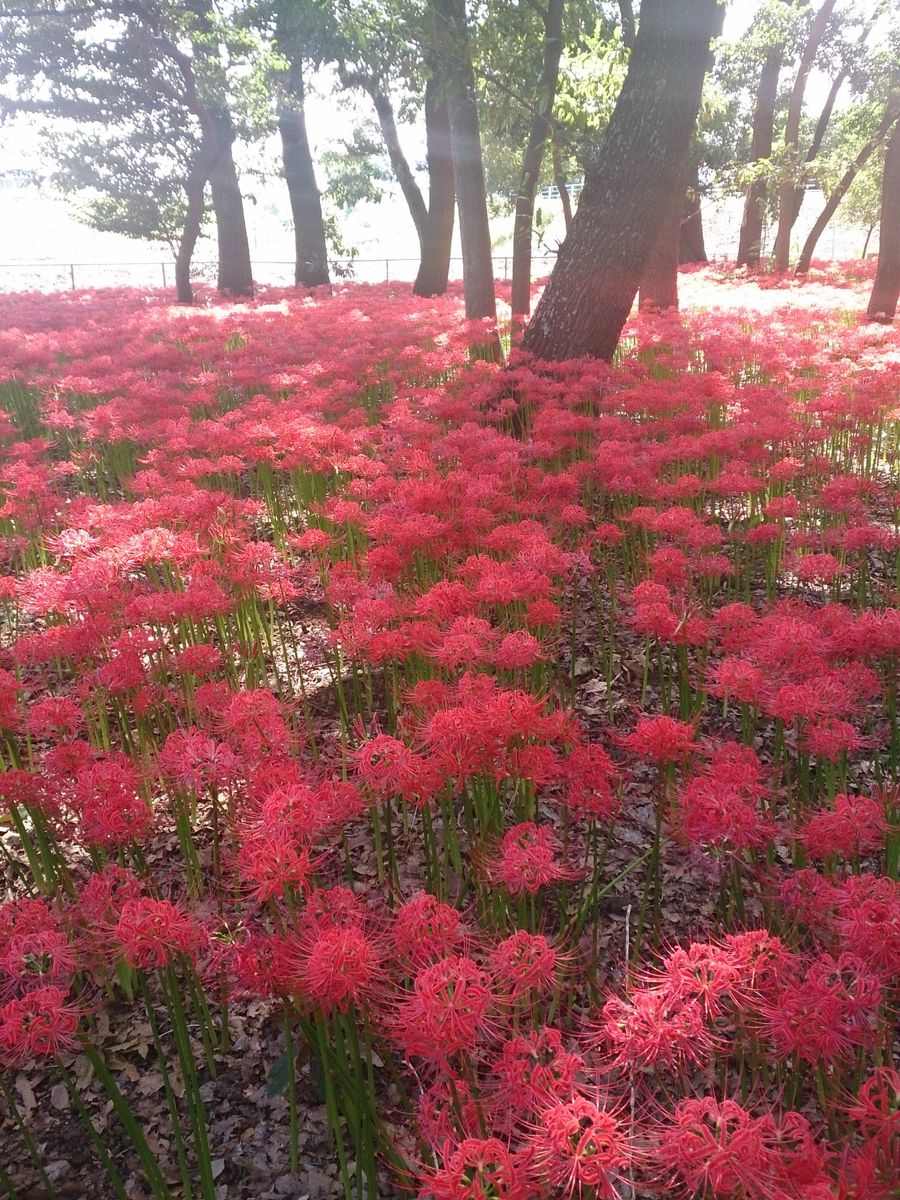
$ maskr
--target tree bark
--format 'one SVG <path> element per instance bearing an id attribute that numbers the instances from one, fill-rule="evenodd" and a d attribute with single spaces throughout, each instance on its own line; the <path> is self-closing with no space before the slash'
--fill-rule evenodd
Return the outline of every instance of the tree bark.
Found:
<path id="1" fill-rule="evenodd" d="M 235 130 L 225 97 L 227 93 L 225 71 L 221 64 L 213 0 L 189 0 L 184 6 L 198 21 L 200 36 L 192 41 L 193 59 L 188 59 L 173 43 L 171 49 L 188 90 L 187 105 L 197 115 L 210 155 L 208 178 L 216 224 L 218 251 L 218 271 L 217 288 L 220 293 L 237 296 L 251 296 L 253 292 L 252 270 L 243 201 L 233 154 Z M 195 74 L 194 61 L 203 65 L 202 75 Z M 206 88 L 200 88 L 197 80 L 206 78 Z"/>
<path id="2" fill-rule="evenodd" d="M 388 96 L 377 88 L 372 88 L 371 94 L 392 168 L 410 212 L 421 245 L 426 235 L 427 217 L 427 208 L 420 189 L 400 143 L 392 105 Z"/>
<path id="3" fill-rule="evenodd" d="M 705 263 L 709 261 L 705 246 L 702 212 L 702 199 L 700 190 L 699 169 L 695 161 L 691 167 L 688 176 L 688 182 L 681 219 L 678 258 L 679 265 Z"/>
<path id="4" fill-rule="evenodd" d="M 777 46 L 770 50 L 763 65 L 757 95 L 750 146 L 750 160 L 753 164 L 770 158 L 774 139 L 774 123 L 778 84 L 782 65 L 783 47 Z M 740 233 L 737 261 L 738 266 L 758 267 L 760 261 L 763 225 L 768 187 L 766 177 L 758 176 L 749 184 L 746 194 Z"/>
<path id="5" fill-rule="evenodd" d="M 867 310 L 867 315 L 870 320 L 888 323 L 894 320 L 900 295 L 900 120 L 895 125 L 886 151 L 882 187 L 879 257 L 873 288 Z"/>
<path id="6" fill-rule="evenodd" d="M 201 99 L 195 69 L 195 59 L 208 60 L 213 52 L 213 44 L 205 41 L 194 45 L 194 57 L 190 56 L 173 41 L 157 32 L 154 38 L 173 61 L 182 80 L 184 104 L 196 118 L 201 128 L 201 151 L 188 187 L 188 217 L 176 261 L 177 286 L 185 297 L 192 294 L 190 283 L 190 262 L 202 219 L 204 185 L 209 182 L 216 223 L 219 256 L 218 291 L 238 295 L 253 295 L 252 271 L 243 205 L 232 151 L 234 128 L 227 108 L 223 103 Z M 206 24 L 210 19 L 211 7 L 207 0 L 200 0 L 192 11 Z"/>
<path id="7" fill-rule="evenodd" d="M 233 153 L 234 130 L 230 115 L 224 107 L 218 106 L 211 111 L 216 137 L 216 147 L 209 174 L 212 203 L 216 221 L 218 252 L 218 269 L 217 288 L 220 293 L 236 296 L 253 296 L 253 284 L 249 245 L 243 203 Z"/>
<path id="8" fill-rule="evenodd" d="M 425 297 L 443 295 L 447 288 L 455 213 L 455 185 L 449 112 L 445 88 L 437 75 L 427 80 L 425 94 L 426 156 L 429 184 L 429 200 L 424 235 L 420 240 L 420 264 L 412 293 Z"/>
<path id="9" fill-rule="evenodd" d="M 552 134 L 552 113 L 556 92 L 563 45 L 563 20 L 565 0 L 547 0 L 544 19 L 543 62 L 517 192 L 513 239 L 511 306 L 513 316 L 528 314 L 531 304 L 531 263 L 535 197 L 547 141 Z"/>
<path id="10" fill-rule="evenodd" d="M 176 296 L 179 303 L 193 304 L 194 296 L 191 281 L 191 266 L 193 254 L 200 234 L 205 206 L 205 189 L 209 172 L 209 149 L 201 145 L 197 160 L 185 182 L 185 192 L 187 200 L 185 220 L 176 255 L 175 271 Z"/>
<path id="11" fill-rule="evenodd" d="M 278 123 L 282 146 L 283 169 L 291 207 L 295 246 L 295 284 L 306 288 L 330 284 L 326 235 L 321 204 L 309 142 L 305 118 L 305 92 L 301 59 L 292 55 L 286 78 L 285 90 L 281 100 Z"/>
<path id="12" fill-rule="evenodd" d="M 562 157 L 557 143 L 554 138 L 552 149 L 554 178 L 560 197 L 563 212 L 564 224 L 566 236 L 571 232 L 573 220 L 573 210 L 562 161 Z"/>
<path id="13" fill-rule="evenodd" d="M 641 311 L 678 308 L 678 269 L 681 229 L 688 174 L 687 151 L 684 158 L 661 220 L 652 238 L 651 247 L 640 283 L 639 306 Z"/>
<path id="14" fill-rule="evenodd" d="M 463 265 L 465 312 L 467 319 L 496 318 L 491 239 L 489 226 L 478 114 L 465 0 L 432 0 L 440 48 L 446 71 L 448 103 Z M 482 347 L 485 353 L 499 353 L 499 338 L 494 336 L 491 347 Z"/>
<path id="15" fill-rule="evenodd" d="M 822 5 L 814 17 L 807 42 L 803 50 L 789 101 L 785 126 L 784 145 L 786 160 L 783 167 L 784 177 L 779 188 L 779 219 L 774 248 L 775 270 L 783 271 L 788 269 L 790 261 L 790 237 L 796 218 L 794 210 L 796 185 L 791 167 L 795 164 L 799 132 L 802 116 L 806 83 L 818 49 L 826 31 L 827 25 L 836 4 L 836 0 L 823 0 Z"/>
<path id="16" fill-rule="evenodd" d="M 828 96 L 817 121 L 811 142 L 804 159 L 805 164 L 811 164 L 818 155 L 834 106 L 839 91 L 846 77 L 846 73 L 842 72 L 832 83 Z M 806 182 L 805 178 L 793 187 L 790 203 L 786 216 L 782 219 L 788 222 L 789 232 L 793 230 L 800 213 L 806 190 Z"/>
<path id="17" fill-rule="evenodd" d="M 619 5 L 622 28 L 623 45 L 629 50 L 633 48 L 636 36 L 636 25 L 632 0 L 619 0 Z"/>
<path id="18" fill-rule="evenodd" d="M 587 356 L 611 359 L 641 280 L 654 232 L 663 218 L 683 164 L 697 118 L 711 38 L 720 32 L 724 9 L 715 0 L 644 0 L 638 32 L 623 87 L 596 157 L 590 162 L 571 233 L 563 243 L 551 278 L 525 334 L 522 347 L 540 358 L 556 360 Z"/>
<path id="19" fill-rule="evenodd" d="M 812 227 L 801 252 L 796 269 L 796 274 L 805 274 L 809 270 L 814 252 L 818 241 L 859 172 L 889 132 L 898 115 L 896 107 L 890 105 L 873 137 L 864 145 L 846 171 L 829 197 L 822 211 Z"/>

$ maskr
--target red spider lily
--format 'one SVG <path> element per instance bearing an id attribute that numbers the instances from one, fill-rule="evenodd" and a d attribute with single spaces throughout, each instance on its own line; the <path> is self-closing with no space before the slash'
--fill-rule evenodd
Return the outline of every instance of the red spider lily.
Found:
<path id="1" fill-rule="evenodd" d="M 500 986 L 514 1003 L 525 997 L 531 992 L 546 992 L 555 985 L 559 958 L 554 948 L 543 935 L 529 933 L 525 930 L 518 930 L 507 938 L 500 941 L 492 948 L 488 961 Z"/>
<path id="2" fill-rule="evenodd" d="M 668 986 L 634 990 L 629 999 L 610 997 L 604 1004 L 601 1020 L 593 1039 L 599 1050 L 617 1064 L 638 1067 L 654 1065 L 677 1068 L 685 1064 L 708 1062 L 716 1047 L 715 1038 L 706 1023 L 702 1006 L 697 999 L 681 994 Z"/>
<path id="3" fill-rule="evenodd" d="M 21 997 L 11 999 L 0 1007 L 0 1056 L 10 1064 L 17 1064 L 32 1058 L 54 1057 L 75 1048 L 77 1044 L 77 1031 L 81 1014 L 77 1007 L 69 1003 L 67 990 L 54 985 L 46 985 L 29 990 Z"/>
<path id="4" fill-rule="evenodd" d="M 633 732 L 622 739 L 623 746 L 639 757 L 647 759 L 659 765 L 684 762 L 695 750 L 696 728 L 691 724 L 662 715 L 642 718 Z"/>
<path id="5" fill-rule="evenodd" d="M 49 985 L 67 987 L 71 984 L 77 965 L 75 955 L 64 933 L 50 929 L 20 935 L 9 938 L 5 945 L 0 945 L 0 995 L 26 991 L 38 986 Z"/>
<path id="6" fill-rule="evenodd" d="M 576 1081 L 586 1070 L 585 1060 L 578 1054 L 565 1049 L 562 1036 L 558 1029 L 544 1026 L 534 1033 L 511 1038 L 504 1042 L 493 1069 L 497 1077 L 498 1103 L 516 1114 L 532 1114 L 547 1108 L 552 1102 L 569 1100 L 577 1089 Z"/>
<path id="7" fill-rule="evenodd" d="M 700 1003 L 704 1015 L 707 1020 L 720 1014 L 725 999 L 731 999 L 741 987 L 754 986 L 747 979 L 741 964 L 727 945 L 694 943 L 686 949 L 677 948 L 665 957 L 660 975 L 665 989 L 674 997 L 682 996 Z M 655 979 L 653 973 L 648 973 L 648 981 Z"/>
<path id="8" fill-rule="evenodd" d="M 680 829 L 688 841 L 721 850 L 727 848 L 738 852 L 763 845 L 773 837 L 775 829 L 771 820 L 760 812 L 759 806 L 766 793 L 761 777 L 761 765 L 753 749 L 732 743 L 721 743 L 711 752 L 709 764 L 703 772 L 688 781 L 678 794 L 678 821 Z"/>
<path id="9" fill-rule="evenodd" d="M 173 731 L 167 738 L 158 759 L 159 770 L 163 776 L 182 788 L 201 794 L 214 789 L 225 787 L 240 775 L 240 760 L 231 748 L 190 725 L 187 729 Z"/>
<path id="10" fill-rule="evenodd" d="M 803 740 L 810 754 L 832 761 L 837 761 L 843 754 L 854 753 L 864 746 L 872 743 L 867 739 L 861 737 L 851 723 L 833 718 L 825 718 L 809 723 L 804 730 Z"/>
<path id="11" fill-rule="evenodd" d="M 663 1165 L 674 1168 L 673 1178 L 689 1188 L 708 1187 L 717 1195 L 775 1197 L 787 1196 L 816 1197 L 832 1184 L 827 1169 L 831 1155 L 816 1139 L 806 1118 L 795 1112 L 786 1112 L 779 1119 L 767 1111 L 756 1117 L 735 1101 L 706 1096 L 681 1102 L 661 1127 L 657 1154 Z"/>
<path id="12" fill-rule="evenodd" d="M 390 929 L 390 935 L 397 957 L 406 968 L 416 969 L 430 962 L 453 954 L 460 949 L 466 936 L 459 912 L 427 892 L 418 892 L 395 911 Z"/>
<path id="13" fill-rule="evenodd" d="M 454 1146 L 449 1144 L 444 1151 L 444 1166 L 429 1173 L 419 1192 L 420 1200 L 526 1200 L 535 1195 L 535 1190 L 526 1173 L 524 1166 L 498 1138 L 466 1138 Z"/>
<path id="14" fill-rule="evenodd" d="M 397 739 L 386 734 L 379 733 L 363 745 L 354 755 L 356 769 L 361 783 L 375 795 L 384 798 L 392 796 L 411 797 L 429 797 L 435 778 L 435 773 L 428 761 Z"/>
<path id="15" fill-rule="evenodd" d="M 238 874 L 251 896 L 260 901 L 281 898 L 293 893 L 301 894 L 309 890 L 316 868 L 316 862 L 308 846 L 300 845 L 290 830 L 285 828 L 263 826 L 246 832 L 237 851 L 235 865 Z"/>
<path id="16" fill-rule="evenodd" d="M 615 815 L 622 803 L 614 791 L 620 777 L 617 769 L 601 746 L 590 743 L 575 746 L 569 755 L 559 763 L 559 774 L 566 786 L 565 797 L 566 803 L 575 815 L 587 819 L 609 819 Z"/>
<path id="17" fill-rule="evenodd" d="M 400 1001 L 394 1023 L 396 1037 L 408 1055 L 416 1055 L 437 1066 L 444 1066 L 457 1054 L 472 1050 L 482 1036 L 489 1033 L 492 1027 L 496 997 L 491 988 L 489 975 L 470 958 L 452 954 L 419 971 L 413 981 L 412 992 Z"/>
<path id="18" fill-rule="evenodd" d="M 306 906 L 303 912 L 304 924 L 314 930 L 337 927 L 356 926 L 365 926 L 370 917 L 364 898 L 345 886 L 334 886 L 329 888 L 323 887 L 315 888 L 308 897 Z"/>
<path id="19" fill-rule="evenodd" d="M 116 925 L 112 932 L 112 942 L 125 963 L 133 967 L 140 968 L 165 966 L 181 955 L 194 960 L 207 939 L 203 929 L 190 915 L 169 901 L 142 897 L 126 900 L 122 905 Z"/>
<path id="20" fill-rule="evenodd" d="M 122 754 L 114 754 L 87 764 L 77 771 L 74 782 L 74 797 L 84 838 L 87 842 L 101 845 L 118 846 L 134 841 L 141 842 L 147 838 L 153 826 L 153 811 L 142 793 L 140 775 L 132 763 Z"/>
<path id="21" fill-rule="evenodd" d="M 244 941 L 233 946 L 228 957 L 229 968 L 236 978 L 239 987 L 256 995 L 286 997 L 299 989 L 298 964 L 301 958 L 301 951 L 296 937 L 275 934 L 253 933 Z"/>
<path id="22" fill-rule="evenodd" d="M 854 1098 L 847 1106 L 847 1112 L 859 1125 L 865 1136 L 883 1144 L 888 1152 L 895 1151 L 900 1137 L 900 1073 L 889 1067 L 875 1069 L 872 1075 L 863 1082 Z"/>
<path id="23" fill-rule="evenodd" d="M 358 926 L 350 924 L 317 930 L 311 937 L 303 939 L 303 960 L 299 972 L 299 981 L 303 995 L 314 1008 L 321 1012 L 346 1011 L 350 1006 L 361 1007 L 370 1001 L 377 992 L 384 992 L 384 981 L 381 966 L 382 955 L 374 939 Z"/>
<path id="24" fill-rule="evenodd" d="M 834 910 L 830 922 L 845 948 L 886 978 L 895 977 L 900 969 L 900 884 L 896 881 L 864 874 L 847 879 L 833 894 Z"/>
<path id="25" fill-rule="evenodd" d="M 490 879 L 501 886 L 513 896 L 527 894 L 534 895 L 542 889 L 563 880 L 577 878 L 578 872 L 558 861 L 559 848 L 550 827 L 538 827 L 532 822 L 523 822 L 508 830 L 502 837 L 498 853 L 488 861 L 487 868 Z"/>
<path id="26" fill-rule="evenodd" d="M 635 1157 L 627 1135 L 615 1113 L 604 1109 L 585 1097 L 577 1096 L 573 1099 L 553 1101 L 540 1113 L 536 1129 L 529 1139 L 529 1150 L 533 1160 L 533 1170 L 547 1182 L 555 1195 L 566 1197 L 594 1196 L 603 1200 L 612 1200 L 619 1195 L 619 1186 Z"/>
<path id="27" fill-rule="evenodd" d="M 788 979 L 779 994 L 759 1007 L 762 1027 L 778 1055 L 797 1057 L 807 1062 L 832 1064 L 848 1058 L 858 1047 L 870 1044 L 874 1034 L 876 1012 L 881 1001 L 881 990 L 877 979 L 858 959 L 845 955 L 834 962 L 824 955 L 808 967 L 805 978 Z"/>
<path id="28" fill-rule="evenodd" d="M 823 809 L 813 814 L 798 833 L 810 855 L 815 858 L 825 858 L 835 854 L 851 860 L 878 851 L 888 828 L 883 809 L 873 798 L 837 794 L 834 799 L 834 809 Z"/>

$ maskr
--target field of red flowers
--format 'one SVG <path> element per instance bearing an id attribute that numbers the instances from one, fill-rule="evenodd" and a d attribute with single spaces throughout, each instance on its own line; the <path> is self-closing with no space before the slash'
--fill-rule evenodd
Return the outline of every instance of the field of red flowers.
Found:
<path id="1" fill-rule="evenodd" d="M 0 588 L 0 871 L 0 1184 L 12 1200 L 422 1196 L 423 1200 L 606 1200 L 667 1194 L 707 1200 L 890 1200 L 900 1171 L 900 1080 L 896 1026 L 900 969 L 900 733 L 896 698 L 900 649 L 900 330 L 858 323 L 861 287 L 833 268 L 800 287 L 768 288 L 705 271 L 685 277 L 683 313 L 633 319 L 614 365 L 471 362 L 459 296 L 417 301 L 401 286 L 347 286 L 318 301 L 272 291 L 250 304 L 183 309 L 133 291 L 0 297 L 0 507 L 5 568 Z"/>

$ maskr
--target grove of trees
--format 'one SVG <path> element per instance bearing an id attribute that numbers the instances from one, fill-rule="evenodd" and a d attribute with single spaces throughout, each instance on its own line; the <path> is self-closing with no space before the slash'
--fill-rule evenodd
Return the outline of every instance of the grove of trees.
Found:
<path id="1" fill-rule="evenodd" d="M 405 203 L 420 248 L 415 293 L 434 296 L 446 290 L 456 220 L 461 244 L 466 316 L 491 323 L 496 313 L 490 217 L 503 210 L 513 215 L 512 310 L 517 319 L 529 314 L 539 187 L 558 185 L 568 230 L 547 289 L 523 337 L 524 348 L 541 357 L 611 356 L 636 294 L 645 308 L 677 305 L 677 265 L 705 259 L 702 211 L 711 197 L 744 195 L 743 218 L 734 238 L 734 258 L 749 270 L 808 271 L 823 232 L 841 208 L 871 236 L 879 230 L 880 262 L 869 314 L 874 320 L 894 319 L 900 273 L 900 7 L 897 0 L 760 0 L 739 37 L 722 38 L 725 0 L 278 0 L 0 0 L 0 129 L 24 126 L 41 140 L 53 185 L 76 200 L 81 216 L 97 228 L 171 244 L 179 300 L 191 302 L 193 252 L 207 223 L 216 231 L 219 291 L 236 296 L 252 294 L 253 276 L 245 210 L 252 179 L 241 167 L 251 150 L 267 174 L 283 176 L 294 229 L 295 283 L 310 288 L 330 284 L 329 258 L 340 210 L 377 195 L 391 179 Z M 316 156 L 312 149 L 327 131 L 308 129 L 309 89 L 330 94 L 336 107 L 352 100 L 354 129 L 337 153 Z M 797 218 L 812 189 L 825 200 L 803 245 L 796 245 Z M 566 184 L 584 178 L 577 207 Z"/>

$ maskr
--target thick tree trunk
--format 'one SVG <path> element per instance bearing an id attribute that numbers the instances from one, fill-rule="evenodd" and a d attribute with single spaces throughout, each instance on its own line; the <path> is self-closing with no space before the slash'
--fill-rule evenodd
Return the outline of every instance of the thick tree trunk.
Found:
<path id="1" fill-rule="evenodd" d="M 719 33 L 724 10 L 715 0 L 643 0 L 640 23 L 625 82 L 596 158 L 589 166 L 572 231 L 563 244 L 552 276 L 525 334 L 522 347 L 540 358 L 558 360 L 590 355 L 610 360 L 640 283 L 654 233 L 663 218 L 680 173 L 697 118 L 711 38 Z"/>
<path id="2" fill-rule="evenodd" d="M 784 174 L 779 190 L 779 220 L 774 247 L 774 263 L 776 270 L 783 271 L 788 269 L 790 262 L 790 237 L 796 218 L 795 207 L 796 183 L 792 166 L 796 166 L 797 144 L 802 116 L 806 83 L 818 50 L 837 0 L 823 0 L 822 5 L 814 17 L 807 42 L 802 53 L 796 77 L 789 101 L 784 138 L 785 163 L 783 168 Z"/>
<path id="3" fill-rule="evenodd" d="M 465 311 L 467 319 L 496 318 L 491 239 L 489 226 L 479 124 L 465 0 L 432 0 L 437 26 L 439 45 L 446 71 L 449 114 L 463 265 Z M 499 338 L 491 351 L 499 354 Z"/>
<path id="4" fill-rule="evenodd" d="M 695 162 L 691 168 L 683 208 L 681 220 L 678 257 L 679 264 L 690 264 L 705 263 L 709 261 L 705 246 L 702 212 L 702 199 L 700 190 L 699 169 Z"/>
<path id="5" fill-rule="evenodd" d="M 319 190 L 317 184 L 305 120 L 305 93 L 301 59 L 295 58 L 287 72 L 285 93 L 282 98 L 278 121 L 282 146 L 283 168 L 291 206 L 295 246 L 295 284 L 309 288 L 330 284 L 326 236 Z"/>
<path id="6" fill-rule="evenodd" d="M 437 77 L 432 77 L 427 80 L 425 95 L 426 155 L 429 183 L 429 200 L 424 235 L 420 240 L 420 265 L 413 288 L 414 294 L 425 297 L 443 295 L 447 288 L 455 213 L 455 187 L 449 111 L 444 86 Z"/>
<path id="7" fill-rule="evenodd" d="M 687 152 L 684 158 L 661 220 L 651 240 L 651 247 L 640 283 L 639 306 L 642 311 L 673 308 L 678 308 L 678 269 L 681 228 L 688 173 Z"/>
<path id="8" fill-rule="evenodd" d="M 805 274 L 809 270 L 814 252 L 819 239 L 833 216 L 857 175 L 889 132 L 891 127 L 897 121 L 897 110 L 892 105 L 886 112 L 875 134 L 863 147 L 850 165 L 829 197 L 822 211 L 812 227 L 801 252 L 796 269 L 796 274 Z"/>
<path id="9" fill-rule="evenodd" d="M 216 220 L 218 251 L 218 271 L 217 288 L 220 293 L 236 296 L 251 296 L 253 292 L 251 259 L 242 197 L 232 150 L 234 135 L 230 114 L 220 106 L 211 112 L 216 138 L 216 147 L 209 174 L 212 202 Z"/>
<path id="10" fill-rule="evenodd" d="M 889 323 L 894 319 L 900 297 L 900 121 L 894 127 L 886 152 L 883 177 L 878 266 L 867 311 L 868 319 Z"/>
<path id="11" fill-rule="evenodd" d="M 530 311 L 531 293 L 531 262 L 535 196 L 547 141 L 552 134 L 552 113 L 556 92 L 563 41 L 562 35 L 565 0 L 548 0 L 544 15 L 544 36 L 542 69 L 518 186 L 514 223 L 512 269 L 511 307 L 513 316 L 526 314 Z"/>
<path id="12" fill-rule="evenodd" d="M 278 123 L 282 145 L 283 167 L 290 203 L 294 230 L 295 256 L 294 280 L 296 285 L 312 287 L 330 284 L 326 236 L 320 196 L 309 146 L 304 110 L 285 103 L 279 114 Z"/>
<path id="13" fill-rule="evenodd" d="M 771 157 L 774 135 L 774 123 L 778 84 L 782 63 L 783 47 L 779 46 L 769 51 L 762 69 L 755 107 L 749 159 L 753 164 Z M 766 179 L 760 175 L 749 184 L 745 199 L 736 265 L 754 268 L 759 265 L 768 185 Z"/>

